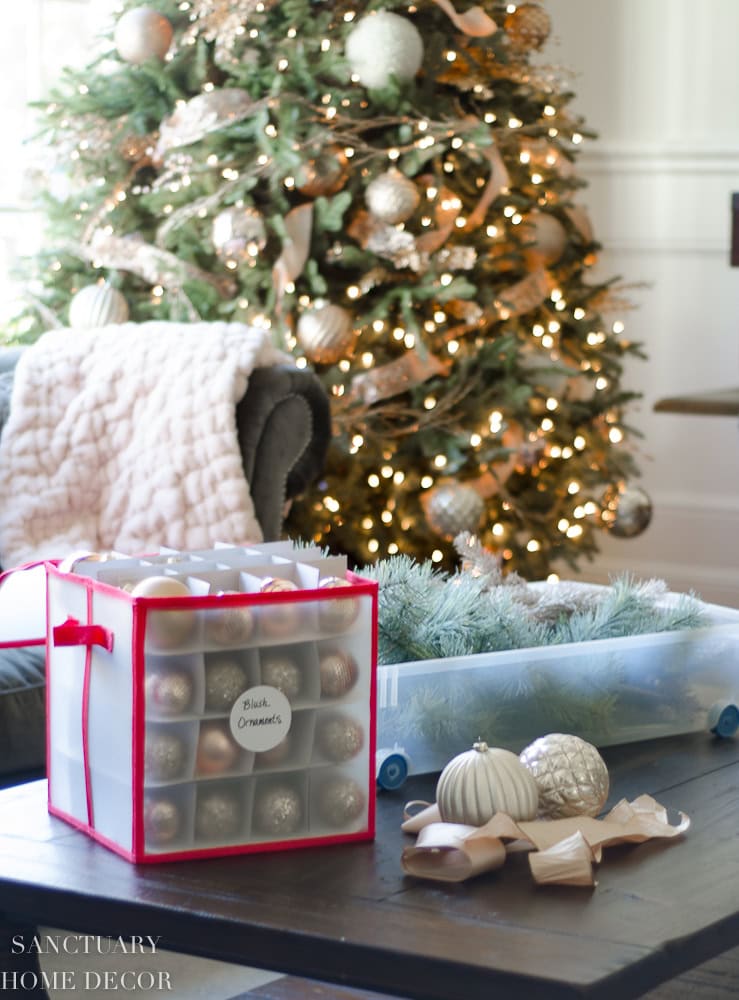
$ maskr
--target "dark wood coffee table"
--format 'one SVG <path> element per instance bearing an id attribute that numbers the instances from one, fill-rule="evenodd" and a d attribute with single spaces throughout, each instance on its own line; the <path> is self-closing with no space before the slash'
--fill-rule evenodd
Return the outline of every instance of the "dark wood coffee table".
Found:
<path id="1" fill-rule="evenodd" d="M 161 947 L 409 997 L 449 1000 L 504 998 L 632 998 L 739 943 L 739 741 L 722 741 L 700 734 L 604 750 L 612 778 L 611 802 L 647 791 L 671 810 L 686 810 L 694 824 L 683 840 L 607 849 L 596 890 L 533 886 L 524 855 L 512 856 L 501 870 L 459 885 L 418 881 L 403 875 L 399 859 L 406 839 L 398 828 L 405 799 L 433 797 L 435 776 L 416 777 L 395 793 L 379 793 L 377 842 L 203 861 L 135 867 L 46 813 L 46 783 L 37 782 L 0 792 L 0 969 L 16 968 L 9 944 L 13 934 L 40 923 L 91 934 L 161 935 Z"/>

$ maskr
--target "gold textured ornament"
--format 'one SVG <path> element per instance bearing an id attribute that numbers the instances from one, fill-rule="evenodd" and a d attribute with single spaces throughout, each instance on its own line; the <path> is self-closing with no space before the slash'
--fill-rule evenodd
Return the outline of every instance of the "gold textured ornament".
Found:
<path id="1" fill-rule="evenodd" d="M 423 61 L 424 49 L 422 38 L 412 21 L 395 13 L 382 10 L 361 18 L 352 29 L 346 41 L 345 53 L 353 74 L 368 89 L 384 88 L 394 78 L 401 82 L 411 80 L 419 70 Z"/>
<path id="2" fill-rule="evenodd" d="M 255 620 L 252 608 L 248 606 L 241 607 L 227 607 L 205 612 L 205 634 L 207 641 L 223 646 L 232 645 L 239 645 L 248 641 L 254 633 L 255 625 Z M 240 593 L 236 591 L 220 591 L 217 596 Z"/>
<path id="3" fill-rule="evenodd" d="M 214 657 L 206 659 L 205 672 L 205 707 L 207 711 L 230 712 L 235 701 L 248 687 L 248 673 L 246 667 L 239 661 L 231 657 Z"/>
<path id="4" fill-rule="evenodd" d="M 172 842 L 180 832 L 181 826 L 181 816 L 178 804 L 171 799 L 154 796 L 149 796 L 144 800 L 143 819 L 145 839 L 150 843 L 159 846 Z"/>
<path id="5" fill-rule="evenodd" d="M 290 702 L 301 693 L 303 680 L 301 667 L 290 657 L 282 653 L 274 651 L 268 651 L 262 653 L 261 676 L 261 683 L 273 687 L 282 692 Z"/>
<path id="6" fill-rule="evenodd" d="M 302 314 L 298 321 L 296 333 L 297 340 L 307 359 L 314 364 L 334 364 L 351 353 L 355 338 L 352 316 L 345 308 L 326 302 Z"/>
<path id="7" fill-rule="evenodd" d="M 533 271 L 542 268 L 550 267 L 557 263 L 561 258 L 567 245 L 567 233 L 561 222 L 550 213 L 535 211 L 530 213 L 520 227 L 522 238 L 526 244 L 523 248 L 523 255 L 528 269 Z"/>
<path id="8" fill-rule="evenodd" d="M 291 785 L 279 784 L 269 786 L 261 790 L 256 797 L 254 812 L 255 826 L 260 833 L 280 838 L 292 835 L 300 828 L 303 820 L 303 807 L 301 795 Z"/>
<path id="9" fill-rule="evenodd" d="M 129 305 L 121 292 L 106 282 L 102 284 L 95 284 L 83 287 L 73 296 L 69 306 L 69 326 L 74 329 L 88 329 L 108 325 L 126 323 L 129 317 Z"/>
<path id="10" fill-rule="evenodd" d="M 506 16 L 504 26 L 511 46 L 516 52 L 521 53 L 531 50 L 539 50 L 544 44 L 549 36 L 551 28 L 550 18 L 546 10 L 538 4 L 530 3 L 524 3 Z"/>
<path id="11" fill-rule="evenodd" d="M 424 495 L 423 502 L 429 526 L 440 536 L 451 540 L 463 531 L 476 532 L 485 509 L 485 504 L 483 499 L 474 487 L 460 483 L 451 482 L 439 485 Z"/>
<path id="12" fill-rule="evenodd" d="M 322 629 L 330 631 L 343 631 L 349 628 L 357 618 L 359 611 L 359 602 L 357 598 L 351 597 L 350 598 L 319 602 L 319 622 Z M 351 582 L 345 578 L 332 576 L 322 579 L 319 583 L 319 589 L 326 590 L 348 587 L 352 586 Z"/>
<path id="13" fill-rule="evenodd" d="M 340 698 L 347 694 L 356 684 L 358 677 L 358 667 L 355 659 L 348 652 L 341 650 L 334 650 L 321 653 L 319 664 L 321 696 L 328 698 Z"/>
<path id="14" fill-rule="evenodd" d="M 240 757 L 241 749 L 231 735 L 228 723 L 221 720 L 209 720 L 201 722 L 196 755 L 196 773 L 204 775 L 215 775 L 223 773 L 234 768 Z"/>
<path id="15" fill-rule="evenodd" d="M 283 638 L 295 632 L 301 623 L 303 612 L 302 606 L 294 602 L 274 603 L 261 609 L 261 628 L 264 634 L 274 638 Z M 260 592 L 267 594 L 297 591 L 299 586 L 291 580 L 279 578 L 267 578 L 260 587 Z"/>
<path id="16" fill-rule="evenodd" d="M 195 830 L 197 838 L 222 841 L 233 838 L 240 830 L 242 811 L 238 792 L 234 789 L 221 788 L 211 789 L 201 786 L 198 791 L 195 815 Z"/>
<path id="17" fill-rule="evenodd" d="M 155 781 L 171 781 L 183 776 L 187 762 L 187 747 L 185 742 L 179 734 L 167 728 L 161 727 L 147 731 L 144 750 L 144 768 L 146 777 Z"/>
<path id="18" fill-rule="evenodd" d="M 364 791 L 358 783 L 349 777 L 338 776 L 328 780 L 320 789 L 318 797 L 318 809 L 320 817 L 329 826 L 335 828 L 343 828 L 354 822 L 363 814 L 366 804 L 366 796 Z"/>
<path id="19" fill-rule="evenodd" d="M 173 36 L 173 29 L 169 20 L 157 11 L 146 7 L 137 7 L 129 10 L 122 14 L 116 24 L 114 35 L 115 47 L 121 59 L 134 65 L 139 65 L 151 59 L 163 60 L 169 50 Z"/>
<path id="20" fill-rule="evenodd" d="M 356 720 L 344 715 L 331 715 L 319 720 L 316 729 L 316 738 L 318 746 L 322 753 L 332 761 L 338 763 L 350 760 L 360 752 L 364 744 L 364 729 Z"/>
<path id="21" fill-rule="evenodd" d="M 298 190 L 308 197 L 313 198 L 335 194 L 343 188 L 348 178 L 347 169 L 348 160 L 343 149 L 337 146 L 330 146 L 297 169 L 295 179 Z"/>
<path id="22" fill-rule="evenodd" d="M 651 499 L 642 488 L 620 484 L 608 489 L 603 498 L 603 510 L 602 519 L 609 532 L 618 538 L 632 538 L 644 532 L 651 522 L 653 510 Z"/>
<path id="23" fill-rule="evenodd" d="M 237 207 L 233 206 L 223 210 L 214 218 L 212 230 L 212 242 L 217 255 L 222 260 L 246 261 L 254 264 L 261 250 L 266 246 L 267 238 L 265 223 L 260 213 L 255 209 L 247 207 Z"/>
<path id="24" fill-rule="evenodd" d="M 373 216 L 388 224 L 393 225 L 407 221 L 414 213 L 420 202 L 420 193 L 412 180 L 396 169 L 391 169 L 374 178 L 367 187 L 365 198 L 368 207 Z"/>
<path id="25" fill-rule="evenodd" d="M 541 737 L 524 749 L 520 755 L 520 760 L 533 776 L 538 789 L 538 811 L 541 816 L 552 819 L 557 819 L 583 815 L 596 817 L 602 810 L 609 794 L 609 777 L 606 765 L 598 751 L 593 745 L 576 736 L 558 733 L 553 733 Z"/>
<path id="26" fill-rule="evenodd" d="M 190 708 L 193 696 L 193 681 L 189 671 L 176 668 L 148 670 L 145 679 L 145 697 L 147 708 L 157 714 L 161 715 L 172 716 L 181 714 Z"/>
<path id="27" fill-rule="evenodd" d="M 436 789 L 436 801 L 443 821 L 479 826 L 489 821 L 496 812 L 503 812 L 517 821 L 534 819 L 537 811 L 538 791 L 534 779 L 513 752 L 500 748 L 490 748 L 484 741 L 473 743 L 473 748 L 452 759 L 441 772 Z"/>

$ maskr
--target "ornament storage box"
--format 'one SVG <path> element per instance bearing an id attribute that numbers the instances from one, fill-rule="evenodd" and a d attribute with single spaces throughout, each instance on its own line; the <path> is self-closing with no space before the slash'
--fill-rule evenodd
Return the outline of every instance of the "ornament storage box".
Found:
<path id="1" fill-rule="evenodd" d="M 166 551 L 136 559 L 81 559 L 71 567 L 47 565 L 47 745 L 50 811 L 133 862 L 163 861 L 371 839 L 374 835 L 374 720 L 377 607 L 377 584 L 346 572 L 346 561 L 308 548 L 294 550 L 289 542 L 245 548 L 226 546 L 190 553 Z"/>
<path id="2" fill-rule="evenodd" d="M 709 625 L 700 628 L 478 654 L 454 658 L 408 662 L 378 667 L 377 758 L 401 752 L 401 769 L 421 773 L 441 770 L 447 762 L 477 739 L 518 752 L 539 736 L 553 732 L 572 733 L 599 747 L 717 728 L 726 736 L 736 727 L 739 701 L 739 610 L 705 603 Z M 665 599 L 674 602 L 678 595 L 670 594 Z"/>

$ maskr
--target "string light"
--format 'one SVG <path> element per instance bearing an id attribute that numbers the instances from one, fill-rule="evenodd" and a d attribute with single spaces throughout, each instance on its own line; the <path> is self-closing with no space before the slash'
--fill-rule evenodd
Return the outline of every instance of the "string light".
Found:
<path id="1" fill-rule="evenodd" d="M 420 484 L 423 489 L 428 489 L 433 485 L 434 481 L 433 477 L 429 475 L 425 475 L 420 479 Z"/>

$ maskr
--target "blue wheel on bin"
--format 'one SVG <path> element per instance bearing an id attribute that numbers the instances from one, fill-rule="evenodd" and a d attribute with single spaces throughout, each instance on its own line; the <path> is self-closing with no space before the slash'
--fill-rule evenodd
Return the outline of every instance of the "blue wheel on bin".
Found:
<path id="1" fill-rule="evenodd" d="M 712 707 L 709 712 L 709 727 L 711 732 L 722 738 L 729 738 L 735 735 L 739 727 L 739 707 L 731 702 L 723 703 L 719 702 Z"/>
<path id="2" fill-rule="evenodd" d="M 402 748 L 395 748 L 391 750 L 379 750 L 376 755 L 376 782 L 379 787 L 386 790 L 393 790 L 402 786 L 407 778 L 409 770 L 409 760 Z"/>

